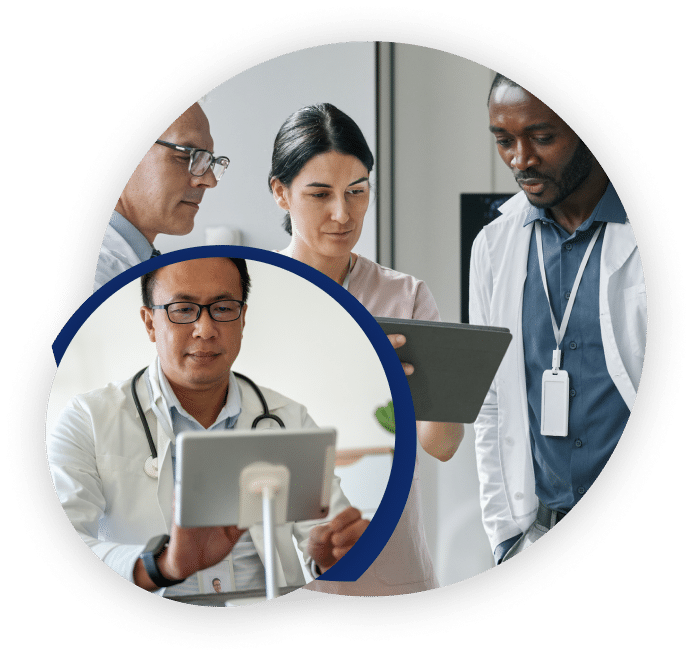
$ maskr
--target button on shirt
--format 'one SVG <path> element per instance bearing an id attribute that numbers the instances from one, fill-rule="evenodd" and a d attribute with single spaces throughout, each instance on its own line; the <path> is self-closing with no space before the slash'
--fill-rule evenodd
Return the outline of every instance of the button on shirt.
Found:
<path id="1" fill-rule="evenodd" d="M 614 385 L 606 367 L 599 316 L 600 259 L 604 235 L 609 223 L 625 223 L 627 219 L 625 211 L 611 183 L 590 217 L 571 235 L 541 209 L 532 207 L 524 225 L 529 226 L 538 220 L 542 222 L 541 236 L 549 295 L 556 322 L 560 325 L 577 272 L 592 236 L 600 223 L 606 223 L 595 244 L 578 289 L 562 345 L 562 369 L 568 372 L 570 383 L 568 437 L 543 436 L 540 432 L 542 375 L 544 371 L 551 369 L 552 353 L 556 348 L 546 295 L 542 282 L 534 234 L 530 241 L 526 282 L 524 288 L 522 324 L 530 432 L 537 496 L 549 509 L 567 512 L 572 508 L 599 475 L 618 442 L 629 416 L 628 407 Z"/>
<path id="2" fill-rule="evenodd" d="M 171 416 L 173 432 L 176 436 L 184 431 L 223 430 L 233 429 L 241 412 L 241 396 L 237 381 L 231 372 L 230 374 L 227 401 L 212 426 L 207 430 L 183 408 L 162 372 L 159 363 L 159 379 L 162 392 Z M 262 589 L 265 585 L 265 575 L 264 566 L 255 548 L 248 531 L 245 531 L 231 552 L 236 590 Z M 172 452 L 174 475 L 176 475 L 175 448 Z"/>

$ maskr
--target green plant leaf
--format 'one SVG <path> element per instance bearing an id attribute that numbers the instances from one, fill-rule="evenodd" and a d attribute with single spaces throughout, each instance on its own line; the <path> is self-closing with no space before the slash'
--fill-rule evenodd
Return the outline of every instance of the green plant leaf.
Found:
<path id="1" fill-rule="evenodd" d="M 395 422 L 393 402 L 391 400 L 387 405 L 376 409 L 375 414 L 376 418 L 382 427 L 390 432 L 395 433 Z"/>

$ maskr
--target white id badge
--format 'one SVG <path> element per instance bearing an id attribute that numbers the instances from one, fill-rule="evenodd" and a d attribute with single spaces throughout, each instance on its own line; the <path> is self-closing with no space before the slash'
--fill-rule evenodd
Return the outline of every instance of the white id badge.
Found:
<path id="1" fill-rule="evenodd" d="M 567 370 L 548 370 L 543 373 L 542 384 L 541 429 L 541 435 L 566 437 L 568 433 L 569 395 L 569 378 Z"/>

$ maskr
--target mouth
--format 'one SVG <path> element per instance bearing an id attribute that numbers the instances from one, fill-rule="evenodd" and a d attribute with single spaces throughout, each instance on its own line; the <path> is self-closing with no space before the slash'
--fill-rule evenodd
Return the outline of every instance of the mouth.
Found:
<path id="1" fill-rule="evenodd" d="M 183 200 L 181 203 L 199 210 L 199 205 L 201 201 Z"/>
<path id="2" fill-rule="evenodd" d="M 327 232 L 323 234 L 325 234 L 336 238 L 345 237 L 349 235 L 354 231 L 352 230 L 346 230 L 344 231 Z"/>
<path id="3" fill-rule="evenodd" d="M 534 178 L 520 179 L 516 178 L 517 182 L 522 188 L 526 192 L 535 195 L 537 195 L 543 192 L 548 181 L 547 179 L 538 178 Z"/>
<path id="4" fill-rule="evenodd" d="M 202 364 L 211 362 L 215 359 L 221 355 L 221 353 L 215 352 L 198 351 L 196 352 L 188 353 L 186 356 L 192 359 L 192 361 Z"/>

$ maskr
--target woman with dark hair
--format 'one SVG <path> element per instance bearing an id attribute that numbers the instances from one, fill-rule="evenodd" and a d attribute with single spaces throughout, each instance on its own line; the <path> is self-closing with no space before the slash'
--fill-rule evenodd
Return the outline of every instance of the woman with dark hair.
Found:
<path id="1" fill-rule="evenodd" d="M 441 320 L 435 302 L 425 283 L 405 274 L 391 270 L 352 252 L 360 236 L 370 196 L 369 176 L 375 161 L 361 131 L 351 118 L 329 103 L 303 107 L 287 119 L 276 136 L 268 182 L 276 202 L 286 213 L 284 227 L 291 236 L 291 243 L 282 253 L 312 266 L 342 285 L 375 316 L 427 320 Z M 313 581 L 308 588 L 320 591 L 354 595 L 382 595 L 410 593 L 438 587 L 427 546 L 421 518 L 417 459 L 411 491 L 400 521 L 385 548 L 363 576 L 354 583 Z M 425 452 L 442 461 L 449 460 L 455 453 L 463 436 L 463 425 L 431 422 L 417 422 L 417 436 Z M 406 341 L 402 335 L 388 335 L 395 349 Z M 412 365 L 403 364 L 406 375 L 413 373 Z"/>

